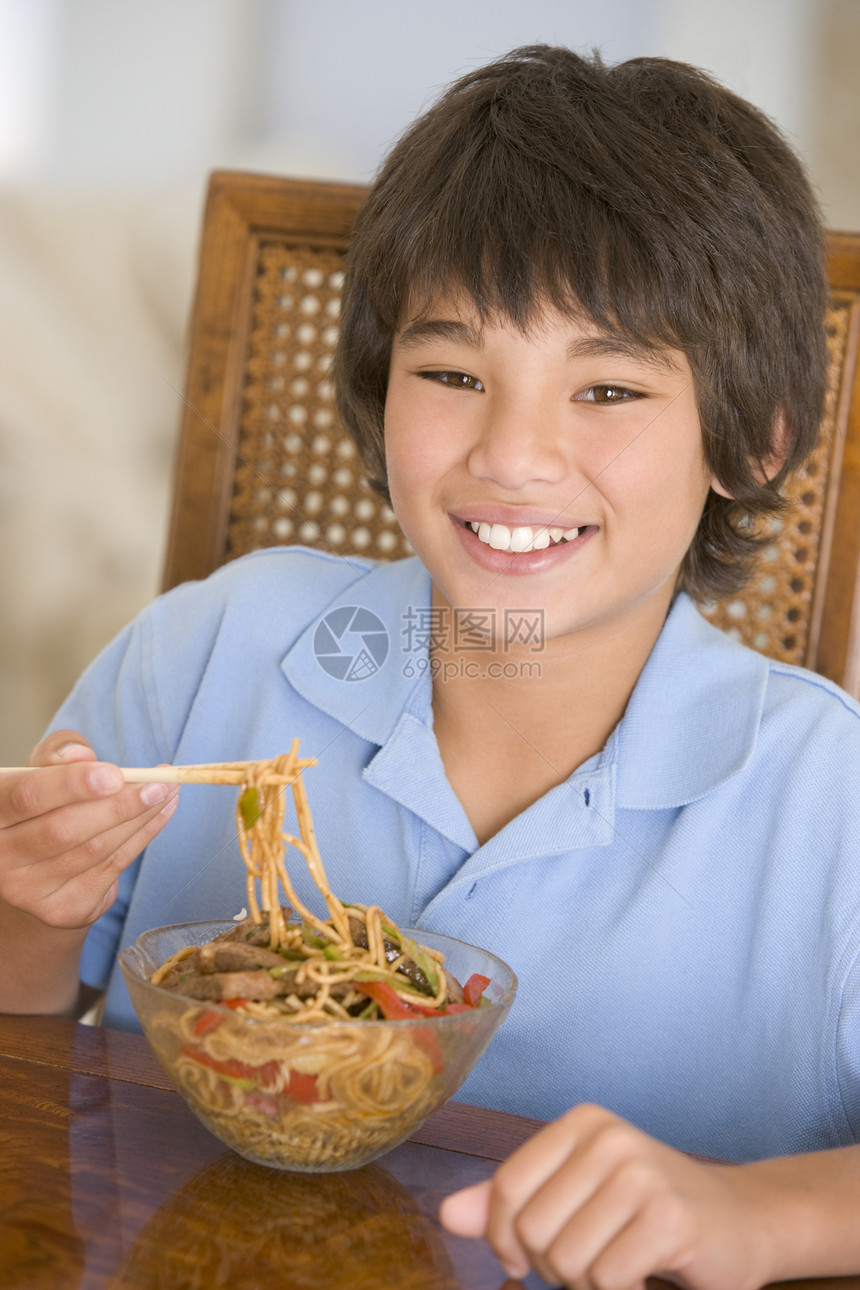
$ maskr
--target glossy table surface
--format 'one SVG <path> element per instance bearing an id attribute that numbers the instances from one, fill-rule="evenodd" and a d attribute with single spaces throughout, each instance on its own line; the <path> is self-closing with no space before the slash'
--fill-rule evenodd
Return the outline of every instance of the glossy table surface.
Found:
<path id="1" fill-rule="evenodd" d="M 523 1283 L 507 1281 L 487 1245 L 445 1234 L 435 1219 L 440 1200 L 449 1191 L 490 1176 L 495 1166 L 539 1127 L 537 1122 L 452 1102 L 440 1110 L 413 1138 L 378 1162 L 351 1173 L 320 1175 L 282 1173 L 253 1165 L 229 1151 L 196 1120 L 169 1082 L 141 1037 L 50 1018 L 0 1017 L 0 1285 L 5 1290 L 213 1290 L 216 1286 L 238 1290 L 376 1290 L 497 1290 L 544 1285 L 534 1276 Z M 860 1290 L 860 1278 L 797 1285 Z"/>

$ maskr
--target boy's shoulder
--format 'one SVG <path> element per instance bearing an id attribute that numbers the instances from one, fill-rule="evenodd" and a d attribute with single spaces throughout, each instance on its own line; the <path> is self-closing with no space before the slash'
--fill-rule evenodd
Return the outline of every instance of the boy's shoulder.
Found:
<path id="1" fill-rule="evenodd" d="M 203 580 L 183 584 L 167 594 L 228 604 L 269 595 L 274 598 L 289 593 L 308 596 L 314 601 L 334 595 L 354 581 L 364 578 L 377 567 L 377 563 L 371 559 L 339 555 L 302 546 L 263 548 L 240 556 L 221 566 Z"/>
<path id="2" fill-rule="evenodd" d="M 812 713 L 831 712 L 835 716 L 845 714 L 852 722 L 860 717 L 860 703 L 835 682 L 812 670 L 773 658 L 747 646 L 713 625 L 694 602 L 685 596 L 680 596 L 678 611 L 684 621 L 682 629 L 709 663 L 708 671 L 713 670 L 724 680 L 732 676 L 748 682 L 755 687 L 763 686 L 766 707 L 778 709 L 785 703 L 806 709 Z M 731 692 L 725 695 L 726 701 L 731 702 Z"/>
<path id="3" fill-rule="evenodd" d="M 800 704 L 811 713 L 829 713 L 837 720 L 844 716 L 851 723 L 860 719 L 860 703 L 835 682 L 814 671 L 773 659 L 767 659 L 769 700 L 774 706 L 784 703 Z"/>
<path id="4" fill-rule="evenodd" d="M 619 801 L 633 807 L 680 806 L 703 798 L 723 784 L 745 780 L 747 775 L 802 775 L 805 769 L 820 787 L 831 772 L 843 780 L 860 774 L 860 705 L 836 684 L 813 672 L 774 660 L 740 643 L 713 626 L 685 594 L 676 601 L 628 704 L 617 737 Z"/>
<path id="5" fill-rule="evenodd" d="M 326 553 L 298 546 L 265 549 L 236 558 L 201 581 L 184 583 L 155 600 L 135 623 L 141 640 L 158 667 L 169 658 L 175 665 L 179 649 L 189 675 L 209 666 L 213 659 L 242 658 L 246 661 L 277 657 L 278 661 L 309 631 L 333 615 L 332 628 L 337 636 L 344 628 L 342 618 L 361 609 L 377 616 L 390 636 L 396 636 L 406 606 L 429 602 L 429 576 L 416 557 L 387 562 Z"/>
<path id="6" fill-rule="evenodd" d="M 750 768 L 756 775 L 792 783 L 798 788 L 806 775 L 810 790 L 835 789 L 838 784 L 855 783 L 860 777 L 860 703 L 836 683 L 815 671 L 766 656 L 726 636 L 718 629 L 705 624 L 721 641 L 729 670 L 722 675 L 721 693 L 713 692 L 713 699 L 724 711 L 717 723 L 726 721 L 725 710 L 735 703 L 735 689 L 725 682 L 735 673 L 737 693 L 749 696 L 748 729 L 750 736 Z"/>
<path id="7" fill-rule="evenodd" d="M 415 579 L 415 558 L 383 563 L 368 558 L 333 554 L 300 546 L 266 548 L 235 558 L 202 580 L 184 583 L 163 594 L 150 606 L 149 615 L 155 624 L 186 625 L 205 632 L 207 623 L 217 631 L 225 622 L 244 620 L 249 632 L 273 630 L 280 635 L 305 627 L 354 585 L 357 601 L 370 598 L 395 604 L 403 594 L 403 587 Z"/>

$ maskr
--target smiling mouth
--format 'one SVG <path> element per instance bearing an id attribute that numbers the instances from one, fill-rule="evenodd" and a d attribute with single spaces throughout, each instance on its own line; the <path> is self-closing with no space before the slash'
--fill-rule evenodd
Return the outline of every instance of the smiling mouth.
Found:
<path id="1" fill-rule="evenodd" d="M 584 530 L 585 526 L 568 529 L 552 526 L 534 528 L 526 526 L 518 526 L 511 528 L 502 524 L 490 524 L 485 522 L 471 521 L 465 525 L 474 532 L 480 542 L 497 550 L 518 554 L 541 550 L 575 540 Z"/>

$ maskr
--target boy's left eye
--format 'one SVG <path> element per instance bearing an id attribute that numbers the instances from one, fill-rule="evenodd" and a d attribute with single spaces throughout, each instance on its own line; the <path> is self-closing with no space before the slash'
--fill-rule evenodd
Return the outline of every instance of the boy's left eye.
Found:
<path id="1" fill-rule="evenodd" d="M 480 380 L 466 373 L 453 370 L 440 370 L 438 371 L 423 371 L 419 373 L 422 378 L 434 381 L 454 389 L 483 391 L 484 387 Z"/>
<path id="2" fill-rule="evenodd" d="M 620 385 L 609 383 L 605 383 L 592 386 L 573 397 L 575 401 L 583 401 L 592 402 L 603 406 L 617 404 L 646 397 L 644 393 Z"/>

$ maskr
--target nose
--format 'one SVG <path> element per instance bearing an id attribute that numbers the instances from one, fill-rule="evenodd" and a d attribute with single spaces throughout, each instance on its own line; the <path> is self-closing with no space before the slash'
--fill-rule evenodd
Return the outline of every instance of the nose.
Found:
<path id="1" fill-rule="evenodd" d="M 556 413 L 545 405 L 523 401 L 503 405 L 497 400 L 487 400 L 485 413 L 478 427 L 468 458 L 469 469 L 475 478 L 490 482 L 508 491 L 515 491 L 535 482 L 558 483 L 565 478 L 568 468 L 561 428 Z"/>

